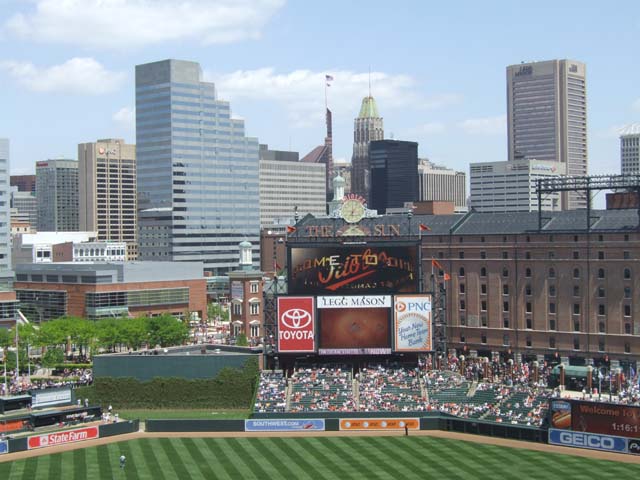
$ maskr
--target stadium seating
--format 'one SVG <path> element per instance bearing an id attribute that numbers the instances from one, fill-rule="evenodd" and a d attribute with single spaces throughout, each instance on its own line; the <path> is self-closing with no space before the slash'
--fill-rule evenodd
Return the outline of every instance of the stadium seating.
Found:
<path id="1" fill-rule="evenodd" d="M 291 394 L 289 400 L 289 412 L 342 411 L 354 411 L 356 404 L 354 398 L 351 372 L 340 368 L 323 367 L 321 368 L 311 368 L 299 369 L 291 376 Z"/>
<path id="2" fill-rule="evenodd" d="M 416 411 L 425 410 L 426 404 L 422 392 L 420 377 L 416 370 L 400 368 L 385 368 L 380 366 L 376 368 L 362 369 L 358 377 L 359 385 L 359 411 Z"/>
<path id="3" fill-rule="evenodd" d="M 276 413 L 285 411 L 286 401 L 286 379 L 282 371 L 265 371 L 261 372 L 254 408 L 254 412 L 267 413 L 273 412 Z"/>

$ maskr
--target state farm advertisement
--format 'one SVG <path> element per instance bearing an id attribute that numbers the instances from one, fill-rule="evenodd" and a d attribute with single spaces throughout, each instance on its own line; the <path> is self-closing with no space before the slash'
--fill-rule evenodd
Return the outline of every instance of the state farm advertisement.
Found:
<path id="1" fill-rule="evenodd" d="M 278 352 L 311 352 L 315 351 L 315 332 L 314 301 L 314 297 L 278 297 Z"/>
<path id="2" fill-rule="evenodd" d="M 99 438 L 99 432 L 98 427 L 86 427 L 88 428 L 83 428 L 47 434 L 28 437 L 28 449 L 34 449 L 47 447 L 82 441 Z"/>

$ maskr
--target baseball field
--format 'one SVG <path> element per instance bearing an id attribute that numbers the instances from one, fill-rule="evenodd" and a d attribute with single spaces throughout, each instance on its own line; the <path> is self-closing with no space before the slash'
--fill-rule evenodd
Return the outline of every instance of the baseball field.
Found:
<path id="1" fill-rule="evenodd" d="M 525 479 L 556 478 L 561 479 L 584 478 L 610 479 L 639 478 L 640 464 L 623 463 L 548 452 L 481 444 L 473 442 L 423 436 L 362 436 L 358 437 L 220 438 L 144 438 L 0 463 L 0 479 L 80 479 L 84 480 L 121 478 L 134 479 L 300 479 L 436 479 L 485 479 L 510 478 Z M 120 469 L 118 459 L 123 453 L 126 457 L 126 466 Z"/>

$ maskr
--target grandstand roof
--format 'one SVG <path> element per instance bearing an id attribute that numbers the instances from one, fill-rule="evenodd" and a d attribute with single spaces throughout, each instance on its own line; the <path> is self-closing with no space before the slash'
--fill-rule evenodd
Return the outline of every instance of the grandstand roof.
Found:
<path id="1" fill-rule="evenodd" d="M 486 213 L 473 211 L 465 214 L 439 215 L 419 215 L 395 214 L 378 216 L 362 219 L 357 226 L 373 231 L 378 226 L 396 226 L 400 228 L 402 236 L 413 236 L 472 235 L 515 234 L 536 233 L 538 229 L 538 212 Z M 639 224 L 638 210 L 633 209 L 621 210 L 591 210 L 590 232 L 616 231 L 632 231 L 637 229 Z M 542 212 L 542 232 L 584 232 L 586 228 L 587 210 L 572 210 L 574 211 Z M 297 225 L 298 229 L 296 233 L 288 236 L 290 240 L 314 236 L 305 232 L 304 226 L 331 226 L 335 231 L 347 225 L 341 218 L 315 217 L 309 214 L 300 220 Z M 426 226 L 427 229 L 420 230 L 420 225 Z"/>

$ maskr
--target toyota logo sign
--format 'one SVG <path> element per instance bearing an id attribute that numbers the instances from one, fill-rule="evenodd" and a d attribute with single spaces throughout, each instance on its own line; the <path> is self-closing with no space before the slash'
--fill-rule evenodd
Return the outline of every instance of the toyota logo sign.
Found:
<path id="1" fill-rule="evenodd" d="M 282 323 L 287 327 L 293 329 L 302 329 L 306 327 L 311 323 L 312 319 L 311 313 L 305 310 L 298 308 L 293 308 L 282 313 Z"/>
<path id="2" fill-rule="evenodd" d="M 285 352 L 311 352 L 315 351 L 314 298 L 313 297 L 278 297 L 278 351 Z"/>

